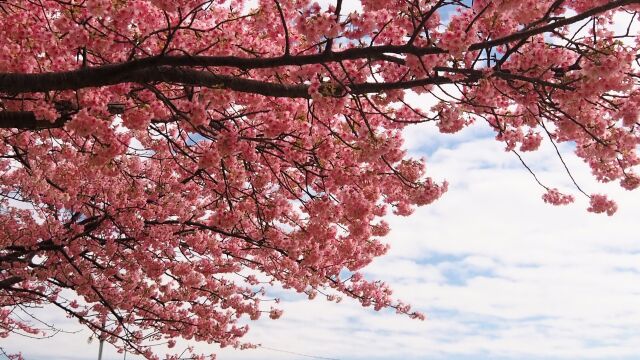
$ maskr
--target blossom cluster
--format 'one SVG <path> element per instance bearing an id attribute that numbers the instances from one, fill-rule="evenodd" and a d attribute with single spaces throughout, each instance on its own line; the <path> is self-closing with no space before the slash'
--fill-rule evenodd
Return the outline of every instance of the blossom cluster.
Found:
<path id="1" fill-rule="evenodd" d="M 336 302 L 346 296 L 379 310 L 390 308 L 418 320 L 425 317 L 394 298 L 387 284 L 366 279 L 358 272 L 390 248 L 383 238 L 391 231 L 384 217 L 390 214 L 405 216 L 445 195 L 449 183 L 429 177 L 425 159 L 412 159 L 403 146 L 402 132 L 411 124 L 432 122 L 443 134 L 457 133 L 474 122 L 488 123 L 508 151 L 536 151 L 545 140 L 555 146 L 569 141 L 600 182 L 618 181 L 628 191 L 640 187 L 638 145 L 639 72 L 634 62 L 640 46 L 636 34 L 618 34 L 610 28 L 612 19 L 619 10 L 640 11 L 639 4 L 594 0 L 475 0 L 471 6 L 445 1 L 361 0 L 363 12 L 340 10 L 337 2 L 325 7 L 308 0 L 251 1 L 137 0 L 38 1 L 12 0 L 0 7 L 1 123 L 13 115 L 28 122 L 0 129 L 0 256 L 2 260 L 0 287 L 0 338 L 15 330 L 32 333 L 34 328 L 5 309 L 13 304 L 38 305 L 52 302 L 107 341 L 151 359 L 157 358 L 150 345 L 164 340 L 170 348 L 180 338 L 243 348 L 253 346 L 240 341 L 249 328 L 238 319 L 280 318 L 282 310 L 265 304 L 272 284 Z M 604 195 L 591 195 L 588 211 L 612 215 L 618 206 Z M 404 90 L 436 96 L 439 102 L 429 108 L 411 106 Z M 555 206 L 574 202 L 574 197 L 549 186 L 542 200 Z M 587 10 L 591 24 L 576 32 L 574 19 Z M 59 297 L 63 288 L 75 293 L 76 300 Z"/>

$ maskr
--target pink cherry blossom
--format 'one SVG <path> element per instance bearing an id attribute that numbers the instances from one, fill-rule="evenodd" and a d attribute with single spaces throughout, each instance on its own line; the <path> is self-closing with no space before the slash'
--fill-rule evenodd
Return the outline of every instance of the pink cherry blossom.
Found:
<path id="1" fill-rule="evenodd" d="M 588 211 L 596 213 L 605 213 L 609 216 L 612 216 L 617 210 L 617 205 L 612 201 L 608 199 L 605 195 L 596 194 L 591 195 L 590 206 L 588 209 Z"/>
<path id="2" fill-rule="evenodd" d="M 574 197 L 571 195 L 566 195 L 561 193 L 556 189 L 548 189 L 547 193 L 542 196 L 544 202 L 549 203 L 553 205 L 565 205 L 574 202 Z"/>
<path id="3" fill-rule="evenodd" d="M 569 142 L 599 182 L 619 182 L 624 189 L 635 190 L 640 184 L 634 168 L 640 164 L 638 114 L 640 101 L 637 34 L 617 34 L 611 22 L 619 12 L 640 11 L 636 0 L 569 0 L 475 0 L 471 5 L 448 1 L 362 0 L 362 12 L 349 12 L 335 0 L 327 6 L 308 0 L 249 1 L 137 0 L 38 1 L 10 0 L 0 3 L 0 195 L 0 338 L 20 333 L 47 337 L 33 322 L 8 310 L 19 304 L 26 308 L 49 304 L 85 325 L 96 337 L 148 359 L 158 359 L 153 344 L 163 343 L 172 348 L 178 338 L 246 349 L 255 346 L 241 341 L 249 329 L 244 321 L 283 315 L 270 295 L 271 285 L 337 302 L 348 296 L 376 310 L 392 309 L 411 318 L 424 319 L 424 315 L 393 297 L 391 287 L 358 272 L 393 246 L 384 240 L 390 229 L 384 217 L 390 214 L 405 216 L 445 195 L 449 184 L 430 171 L 427 160 L 409 157 L 401 136 L 409 125 L 436 126 L 444 137 L 481 121 L 495 131 L 495 139 L 516 154 Z M 612 215 L 618 206 L 605 195 L 591 195 L 589 211 Z M 564 206 L 575 198 L 542 183 L 545 203 Z M 414 106 L 406 90 L 425 96 Z M 591 21 L 582 33 L 574 33 L 577 23 Z"/>

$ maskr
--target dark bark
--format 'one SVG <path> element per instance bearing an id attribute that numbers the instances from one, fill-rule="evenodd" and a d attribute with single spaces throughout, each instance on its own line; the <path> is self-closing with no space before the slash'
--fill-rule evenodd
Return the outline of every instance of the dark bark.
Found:
<path id="1" fill-rule="evenodd" d="M 307 84 L 284 84 L 216 74 L 205 68 L 228 67 L 246 70 L 287 66 L 298 66 L 363 59 L 400 63 L 404 62 L 403 56 L 414 55 L 443 54 L 445 50 L 433 46 L 417 47 L 410 42 L 405 45 L 383 45 L 348 49 L 341 51 L 325 51 L 313 54 L 288 55 L 266 58 L 248 58 L 233 56 L 157 56 L 134 60 L 125 63 L 111 64 L 69 71 L 31 74 L 15 73 L 0 73 L 0 92 L 8 95 L 99 87 L 127 83 L 169 83 L 225 89 L 274 97 L 310 98 Z M 464 81 L 437 76 L 400 82 L 347 84 L 349 90 L 328 85 L 320 91 L 325 95 L 340 96 L 351 94 L 357 95 L 395 89 L 404 89 L 429 85 L 453 83 L 468 83 L 476 81 L 483 76 L 470 68 Z M 528 29 L 500 38 L 471 45 L 469 50 L 480 50 L 506 44 L 550 31 L 559 27 L 569 25 L 606 11 L 632 4 L 639 4 L 640 0 L 616 0 L 571 17 L 554 21 L 544 25 Z M 65 113 L 53 123 L 36 119 L 34 113 L 21 111 L 0 111 L 0 128 L 37 130 L 61 127 L 71 118 Z M 504 72 L 496 72 L 490 75 L 508 80 L 516 80 L 566 90 L 572 89 L 564 85 Z"/>
<path id="2" fill-rule="evenodd" d="M 69 89 L 75 89 L 116 84 L 126 82 L 134 74 L 143 77 L 152 72 L 146 70 L 165 66 L 176 67 L 230 67 L 242 69 L 275 68 L 285 66 L 297 66 L 362 59 L 373 59 L 388 60 L 387 54 L 408 55 L 446 54 L 445 50 L 435 47 L 418 47 L 410 45 L 381 45 L 361 48 L 352 48 L 337 52 L 324 52 L 312 54 L 263 58 L 246 58 L 234 56 L 157 56 L 116 64 L 112 64 L 64 72 L 28 74 L 0 73 L 0 92 L 12 94 L 27 92 L 34 92 Z M 616 0 L 565 19 L 555 21 L 545 25 L 522 31 L 500 38 L 471 45 L 469 50 L 480 50 L 501 45 L 550 31 L 559 27 L 571 24 L 606 11 L 632 4 L 640 4 L 640 0 Z"/>
<path id="3" fill-rule="evenodd" d="M 24 280 L 24 278 L 16 276 L 13 276 L 0 280 L 0 289 L 4 290 L 8 290 L 9 289 L 14 285 Z"/>
<path id="4" fill-rule="evenodd" d="M 0 111 L 0 128 L 8 128 L 28 130 L 39 130 L 62 127 L 70 118 L 65 116 L 58 118 L 55 122 L 51 122 L 37 119 L 34 113 L 29 111 Z"/>

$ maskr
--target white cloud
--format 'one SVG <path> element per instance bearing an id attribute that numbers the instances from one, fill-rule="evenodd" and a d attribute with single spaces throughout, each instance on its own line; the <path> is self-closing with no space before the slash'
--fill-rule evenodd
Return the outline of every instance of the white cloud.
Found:
<path id="1" fill-rule="evenodd" d="M 388 255 L 375 261 L 366 271 L 369 277 L 386 280 L 395 291 L 395 295 L 427 313 L 428 319 L 423 322 L 408 319 L 388 311 L 378 312 L 362 308 L 352 301 L 336 304 L 318 300 L 310 301 L 294 296 L 282 303 L 285 313 L 279 321 L 264 319 L 252 324 L 246 340 L 298 354 L 286 353 L 265 349 L 242 351 L 219 349 L 213 345 L 198 345 L 199 350 L 217 352 L 220 359 L 305 359 L 304 354 L 343 359 L 377 358 L 382 359 L 418 358 L 469 359 L 608 359 L 636 358 L 640 344 L 640 244 L 636 234 L 640 196 L 638 192 L 627 192 L 611 184 L 605 185 L 594 183 L 585 164 L 567 153 L 571 146 L 562 147 L 569 165 L 581 185 L 590 192 L 607 192 L 619 202 L 620 210 L 613 218 L 585 212 L 587 200 L 579 197 L 577 204 L 562 208 L 547 206 L 540 198 L 542 190 L 513 156 L 504 152 L 485 126 L 472 126 L 453 136 L 440 135 L 433 124 L 410 126 L 406 132 L 406 144 L 414 156 L 427 156 L 429 175 L 450 181 L 450 191 L 437 203 L 418 210 L 409 218 L 391 218 L 392 231 L 388 240 L 393 247 Z M 82 331 L 38 341 L 17 337 L 1 340 L 0 345 L 10 351 L 21 351 L 30 359 L 90 359 L 97 355 L 97 341 L 87 345 L 88 332 Z M 545 184 L 563 189 L 573 188 L 553 150 L 548 146 L 541 151 L 525 157 Z M 43 319 L 69 331 L 82 330 L 80 325 L 48 308 L 38 312 Z M 409 101 L 427 110 L 433 103 L 432 98 L 409 95 Z M 123 359 L 107 345 L 104 360 Z M 345 1 L 345 14 L 360 5 L 358 1 Z"/>
<path id="2" fill-rule="evenodd" d="M 515 359 L 580 358 L 598 359 L 633 358 L 640 347 L 640 318 L 640 243 L 635 235 L 640 198 L 638 194 L 592 182 L 587 168 L 577 159 L 566 155 L 574 174 L 584 187 L 596 191 L 604 189 L 620 201 L 620 211 L 613 218 L 586 213 L 586 199 L 571 206 L 559 208 L 545 205 L 540 198 L 542 191 L 511 155 L 502 151 L 501 145 L 486 137 L 462 142 L 454 136 L 449 143 L 432 153 L 429 159 L 429 173 L 436 178 L 448 178 L 452 189 L 439 201 L 407 218 L 391 218 L 390 253 L 367 268 L 368 277 L 388 280 L 398 298 L 408 301 L 428 315 L 426 322 L 410 320 L 388 311 L 378 313 L 360 307 L 352 301 L 336 304 L 320 300 L 310 301 L 294 296 L 283 302 L 285 316 L 278 321 L 264 320 L 252 324 L 247 340 L 290 352 L 342 359 L 371 358 L 511 358 Z M 21 350 L 32 359 L 68 356 L 72 358 L 91 358 L 97 353 L 97 343 L 86 344 L 87 332 L 74 335 L 62 335 L 40 342 L 12 338 L 5 348 Z M 541 153 L 528 156 L 540 177 L 554 185 L 568 186 L 568 181 L 551 149 L 545 148 Z M 300 355 L 265 349 L 242 351 L 224 349 L 218 352 L 221 359 L 303 359 Z M 421 141 L 428 142 L 441 135 L 427 130 Z M 63 319 L 65 328 L 76 329 L 81 327 Z M 121 359 L 122 355 L 111 352 L 104 359 Z M 216 346 L 200 346 L 204 351 L 218 351 Z M 481 134 L 483 129 L 469 129 Z"/>

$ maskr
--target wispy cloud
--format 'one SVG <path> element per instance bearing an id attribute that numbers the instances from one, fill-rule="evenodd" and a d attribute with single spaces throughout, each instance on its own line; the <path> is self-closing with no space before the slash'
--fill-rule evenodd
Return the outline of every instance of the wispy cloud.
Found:
<path id="1" fill-rule="evenodd" d="M 387 281 L 395 291 L 395 295 L 428 314 L 425 322 L 406 319 L 389 311 L 375 312 L 346 299 L 342 305 L 290 295 L 281 305 L 286 313 L 278 322 L 264 319 L 252 324 L 246 340 L 269 347 L 243 351 L 219 349 L 213 345 L 197 345 L 199 350 L 218 352 L 220 359 L 305 359 L 304 354 L 341 359 L 584 359 L 638 359 L 640 352 L 640 242 L 637 235 L 640 194 L 621 190 L 613 184 L 594 183 L 587 167 L 578 159 L 570 155 L 571 145 L 561 147 L 574 176 L 590 192 L 607 192 L 619 202 L 620 209 L 614 218 L 586 213 L 587 200 L 579 198 L 577 204 L 560 208 L 548 206 L 541 201 L 542 190 L 514 157 L 504 152 L 487 127 L 479 123 L 452 136 L 442 136 L 432 124 L 423 124 L 406 129 L 406 145 L 414 156 L 427 158 L 429 176 L 450 181 L 450 191 L 442 199 L 407 218 L 389 218 L 393 229 L 388 239 L 392 247 L 388 255 L 377 260 L 365 270 L 368 277 Z M 90 359 L 97 355 L 97 341 L 87 344 L 88 332 L 82 331 L 37 341 L 23 338 L 2 339 L 2 346 L 12 351 L 21 351 L 30 359 Z M 524 158 L 546 184 L 570 191 L 573 187 L 553 149 L 548 146 Z M 49 308 L 39 312 L 41 318 L 67 330 L 82 330 L 81 326 Z M 410 95 L 408 101 L 426 110 L 433 104 L 433 99 Z M 108 347 L 104 359 L 122 359 L 123 355 Z M 357 2 L 345 2 L 350 5 L 345 12 L 358 10 Z M 627 29 L 616 27 L 618 33 Z"/>
<path id="2" fill-rule="evenodd" d="M 421 145 L 442 136 L 426 129 L 433 126 L 426 124 L 421 131 L 408 130 L 413 155 L 428 156 L 429 173 L 436 178 L 445 178 L 451 182 L 451 190 L 437 203 L 420 209 L 409 218 L 392 218 L 391 251 L 366 269 L 367 277 L 386 280 L 395 291 L 395 295 L 427 313 L 428 319 L 424 322 L 406 319 L 389 311 L 375 312 L 347 300 L 342 305 L 292 296 L 282 303 L 286 315 L 278 321 L 262 320 L 253 324 L 247 340 L 290 352 L 342 359 L 399 359 L 403 358 L 480 359 L 631 359 L 637 357 L 640 341 L 640 244 L 635 234 L 640 198 L 637 194 L 593 182 L 586 166 L 568 154 L 566 160 L 583 187 L 598 191 L 605 189 L 620 202 L 620 210 L 613 218 L 586 213 L 586 199 L 568 207 L 550 207 L 540 200 L 541 190 L 510 154 L 503 152 L 500 144 L 487 137 L 486 129 L 470 129 L 449 139 L 436 150 L 425 153 Z M 33 359 L 54 357 L 87 358 L 95 356 L 98 343 L 86 344 L 87 332 L 36 342 L 15 338 L 5 347 L 21 350 Z M 527 158 L 540 177 L 554 186 L 570 187 L 554 152 L 547 148 Z M 244 351 L 220 350 L 211 345 L 198 347 L 207 351 L 219 351 L 220 359 L 303 359 L 301 355 L 262 349 Z M 121 359 L 122 355 L 111 353 L 105 359 Z M 63 318 L 66 328 L 80 328 Z M 51 321 L 62 321 L 54 316 Z"/>

